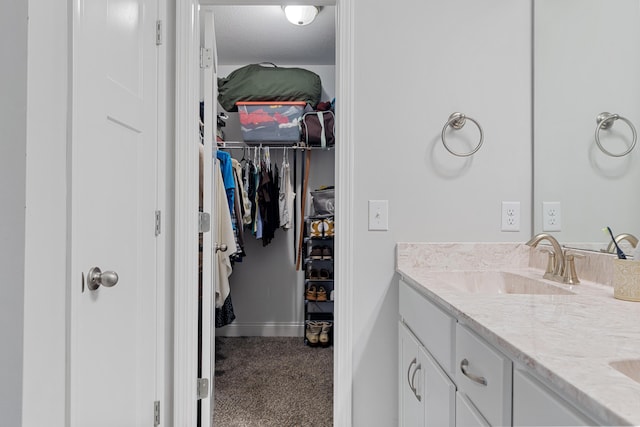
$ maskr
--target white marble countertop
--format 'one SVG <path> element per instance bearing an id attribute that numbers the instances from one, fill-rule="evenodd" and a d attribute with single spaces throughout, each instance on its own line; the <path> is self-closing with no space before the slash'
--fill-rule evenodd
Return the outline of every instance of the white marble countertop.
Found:
<path id="1" fill-rule="evenodd" d="M 600 254 L 589 255 L 580 263 L 576 260 L 579 277 L 582 270 L 586 277 L 599 277 L 603 283 L 581 279 L 581 284 L 571 286 L 549 281 L 545 282 L 572 291 L 573 295 L 484 294 L 466 292 L 450 285 L 435 272 L 492 270 L 512 272 L 542 280 L 543 269 L 538 268 L 543 258 L 526 245 L 510 243 L 482 244 L 430 244 L 398 243 L 396 270 L 406 282 L 447 310 L 518 364 L 524 367 L 569 401 L 587 410 L 597 421 L 610 425 L 640 425 L 640 384 L 612 367 L 611 362 L 640 358 L 640 303 L 623 301 L 613 298 L 613 288 L 606 284 L 611 256 Z"/>

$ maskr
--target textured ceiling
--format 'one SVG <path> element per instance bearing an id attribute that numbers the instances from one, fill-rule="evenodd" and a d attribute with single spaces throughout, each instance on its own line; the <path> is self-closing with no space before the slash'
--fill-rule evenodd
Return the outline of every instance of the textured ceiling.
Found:
<path id="1" fill-rule="evenodd" d="M 335 6 L 324 6 L 313 23 L 302 27 L 291 24 L 287 21 L 281 6 L 218 6 L 206 6 L 214 11 L 214 21 L 218 59 L 219 65 L 241 65 L 266 61 L 281 65 L 335 65 Z"/>

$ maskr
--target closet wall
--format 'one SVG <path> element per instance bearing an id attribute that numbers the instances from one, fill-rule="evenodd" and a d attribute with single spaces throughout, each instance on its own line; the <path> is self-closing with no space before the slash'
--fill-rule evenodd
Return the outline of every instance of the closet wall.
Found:
<path id="1" fill-rule="evenodd" d="M 297 166 L 298 176 L 293 183 L 296 188 L 297 226 L 295 230 L 277 230 L 274 238 L 268 246 L 262 247 L 262 240 L 257 240 L 249 233 L 245 231 L 245 251 L 247 255 L 242 262 L 235 264 L 230 280 L 231 295 L 236 319 L 232 324 L 216 330 L 218 336 L 303 336 L 303 270 L 296 271 L 295 256 L 297 249 L 297 241 L 294 249 L 294 236 L 298 237 L 301 218 L 299 208 L 302 191 L 300 187 L 304 154 L 299 151 L 289 150 L 289 161 L 293 175 L 293 156 L 298 156 Z M 322 185 L 332 185 L 334 181 L 334 150 L 312 150 L 308 190 L 315 189 Z M 332 100 L 335 95 L 335 66 L 294 64 L 277 64 L 281 66 L 294 66 L 304 68 L 317 73 L 322 81 L 323 89 L 321 100 Z M 239 122 L 237 113 L 229 113 L 229 119 L 224 130 L 227 141 L 242 141 Z M 272 164 L 281 166 L 283 150 L 278 149 L 270 150 Z M 219 76 L 225 76 L 246 63 L 236 66 L 219 66 Z M 233 157 L 241 159 L 243 155 L 242 150 L 229 150 Z M 307 202 L 306 215 L 310 212 L 310 198 L 307 193 Z"/>

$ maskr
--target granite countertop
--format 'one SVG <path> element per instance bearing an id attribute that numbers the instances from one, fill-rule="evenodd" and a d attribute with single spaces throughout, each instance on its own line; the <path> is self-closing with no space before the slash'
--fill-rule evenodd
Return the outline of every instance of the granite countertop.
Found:
<path id="1" fill-rule="evenodd" d="M 507 271 L 542 280 L 544 258 L 539 252 L 523 244 L 509 243 L 450 243 L 398 243 L 396 270 L 405 281 L 422 294 L 430 298 L 517 363 L 527 368 L 533 374 L 569 401 L 586 410 L 598 421 L 610 425 L 640 425 L 640 384 L 612 367 L 611 362 L 640 359 L 640 303 L 619 300 L 614 298 L 610 283 L 612 255 L 588 253 L 585 259 L 575 261 L 582 284 L 566 285 L 549 281 L 544 282 L 572 291 L 573 295 L 488 294 L 472 293 L 453 287 L 442 278 L 442 271 Z"/>

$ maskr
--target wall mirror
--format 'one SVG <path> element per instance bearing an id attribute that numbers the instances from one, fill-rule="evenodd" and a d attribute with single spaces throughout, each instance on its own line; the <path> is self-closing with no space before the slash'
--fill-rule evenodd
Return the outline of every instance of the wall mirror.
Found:
<path id="1" fill-rule="evenodd" d="M 586 249 L 605 249 L 612 239 L 601 230 L 608 225 L 615 235 L 628 232 L 640 238 L 640 144 L 625 156 L 613 157 L 604 153 L 596 143 L 597 116 L 605 111 L 625 118 L 640 131 L 640 2 L 636 0 L 534 0 L 534 83 L 533 87 L 534 117 L 534 198 L 533 203 L 534 233 L 549 231 L 564 245 Z M 599 131 L 601 145 L 612 154 L 621 154 L 631 146 L 633 139 L 631 128 L 624 120 L 610 120 L 613 125 L 607 130 L 604 125 Z M 559 216 L 544 223 L 543 202 L 560 202 Z M 626 253 L 632 248 L 625 241 Z"/>

